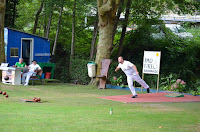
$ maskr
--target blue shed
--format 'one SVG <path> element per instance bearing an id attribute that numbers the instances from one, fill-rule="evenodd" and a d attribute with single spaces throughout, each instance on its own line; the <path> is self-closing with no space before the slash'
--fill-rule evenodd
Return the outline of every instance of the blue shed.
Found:
<path id="1" fill-rule="evenodd" d="M 19 58 L 23 58 L 25 63 L 28 65 L 31 64 L 32 60 L 37 60 L 37 62 L 45 63 L 50 62 L 50 40 L 46 38 L 31 34 L 26 33 L 9 28 L 4 28 L 4 33 L 5 51 L 5 59 L 7 63 L 11 66 L 18 62 Z"/>

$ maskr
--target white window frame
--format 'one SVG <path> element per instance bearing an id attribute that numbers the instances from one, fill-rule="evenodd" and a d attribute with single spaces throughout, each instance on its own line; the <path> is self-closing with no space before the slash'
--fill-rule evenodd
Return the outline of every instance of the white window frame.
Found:
<path id="1" fill-rule="evenodd" d="M 32 38 L 21 38 L 21 52 L 20 56 L 22 57 L 22 44 L 23 40 L 30 40 L 30 59 L 29 64 L 31 64 L 33 60 L 34 46 L 34 39 Z"/>
<path id="2" fill-rule="evenodd" d="M 15 57 L 13 58 L 19 57 L 19 49 L 18 47 L 10 47 L 10 57 Z M 14 50 L 18 49 L 16 50 L 18 50 L 17 54 L 18 56 L 15 56 L 15 51 L 14 52 L 14 56 L 11 56 L 11 52 L 12 48 Z"/>

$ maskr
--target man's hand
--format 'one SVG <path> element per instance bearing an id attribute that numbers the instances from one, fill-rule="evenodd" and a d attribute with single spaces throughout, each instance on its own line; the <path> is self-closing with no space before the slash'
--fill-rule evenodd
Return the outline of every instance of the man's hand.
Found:
<path id="1" fill-rule="evenodd" d="M 139 73 L 136 66 L 134 64 L 133 67 L 135 70 L 137 75 L 139 75 Z"/>
<path id="2" fill-rule="evenodd" d="M 116 72 L 121 68 L 118 67 L 116 67 L 115 72 Z"/>

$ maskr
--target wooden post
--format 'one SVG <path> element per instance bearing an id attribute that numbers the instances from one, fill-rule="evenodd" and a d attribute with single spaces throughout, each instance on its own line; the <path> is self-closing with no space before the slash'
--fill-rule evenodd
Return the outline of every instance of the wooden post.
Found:
<path id="1" fill-rule="evenodd" d="M 159 84 L 159 75 L 158 73 L 157 84 L 157 92 L 158 94 Z"/>
<path id="2" fill-rule="evenodd" d="M 144 80 L 144 73 L 142 71 L 142 80 Z M 143 92 L 143 87 L 141 85 L 141 92 Z"/>

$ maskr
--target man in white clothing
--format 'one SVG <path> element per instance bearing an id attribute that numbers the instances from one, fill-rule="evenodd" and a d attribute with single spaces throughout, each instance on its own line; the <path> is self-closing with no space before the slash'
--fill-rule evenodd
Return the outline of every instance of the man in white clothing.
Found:
<path id="1" fill-rule="evenodd" d="M 22 84 L 24 84 L 24 86 L 27 86 L 29 82 L 29 80 L 31 76 L 35 76 L 39 70 L 40 71 L 41 71 L 41 67 L 38 65 L 36 60 L 33 60 L 31 65 L 28 66 L 29 71 L 27 73 L 23 73 L 22 78 Z M 26 77 L 26 81 L 25 79 Z"/>
<path id="2" fill-rule="evenodd" d="M 135 65 L 128 61 L 122 59 L 124 58 L 121 56 L 119 57 L 118 58 L 119 65 L 118 65 L 115 70 L 116 72 L 121 68 L 124 73 L 126 74 L 127 78 L 128 85 L 133 95 L 132 98 L 136 98 L 137 94 L 133 85 L 133 80 L 134 80 L 144 87 L 146 90 L 147 88 L 147 93 L 149 93 L 149 87 L 144 80 L 142 80 L 138 73 L 137 68 Z"/>

